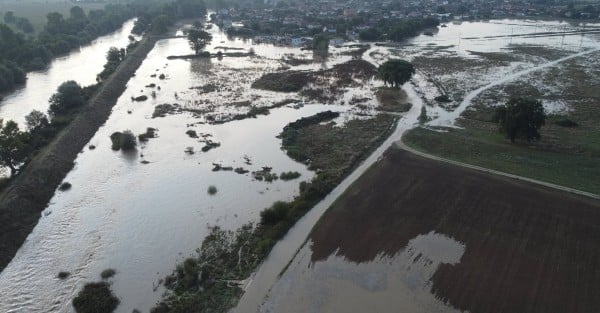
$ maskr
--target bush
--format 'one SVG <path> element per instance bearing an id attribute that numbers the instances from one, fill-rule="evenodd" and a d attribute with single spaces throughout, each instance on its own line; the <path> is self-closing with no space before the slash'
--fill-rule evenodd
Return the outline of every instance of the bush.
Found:
<path id="1" fill-rule="evenodd" d="M 579 124 L 567 118 L 562 118 L 554 122 L 557 125 L 563 127 L 575 127 L 579 126 Z"/>
<path id="2" fill-rule="evenodd" d="M 105 282 L 98 282 L 96 283 L 87 283 L 84 287 L 73 300 L 73 306 L 76 312 L 81 313 L 113 312 L 116 309 L 120 302 L 111 292 L 109 284 Z"/>
<path id="3" fill-rule="evenodd" d="M 62 183 L 59 187 L 59 190 L 62 191 L 66 191 L 70 189 L 71 189 L 72 185 L 68 182 L 66 182 Z"/>
<path id="4" fill-rule="evenodd" d="M 208 187 L 208 194 L 211 195 L 215 195 L 217 192 L 217 188 L 214 186 L 212 185 Z"/>
<path id="5" fill-rule="evenodd" d="M 135 149 L 137 143 L 135 135 L 131 131 L 127 130 L 123 132 L 117 132 L 113 133 L 110 137 L 112 142 L 112 149 L 116 151 L 122 150 L 126 151 Z"/>
<path id="6" fill-rule="evenodd" d="M 271 207 L 264 210 L 260 213 L 261 219 L 261 224 L 266 225 L 273 225 L 278 223 L 286 218 L 290 210 L 290 204 L 286 202 L 279 201 L 274 203 Z"/>
<path id="7" fill-rule="evenodd" d="M 113 269 L 110 268 L 103 271 L 102 271 L 100 275 L 102 279 L 107 279 L 113 277 L 116 273 L 117 272 Z"/>
<path id="8" fill-rule="evenodd" d="M 285 181 L 292 180 L 300 177 L 301 175 L 300 173 L 295 171 L 293 172 L 289 171 L 291 172 L 285 172 L 281 173 L 280 178 Z"/>

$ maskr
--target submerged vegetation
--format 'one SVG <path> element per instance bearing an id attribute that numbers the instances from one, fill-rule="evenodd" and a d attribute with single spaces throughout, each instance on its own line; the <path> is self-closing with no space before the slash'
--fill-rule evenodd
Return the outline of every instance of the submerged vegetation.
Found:
<path id="1" fill-rule="evenodd" d="M 73 306 L 77 313 L 96 313 L 100 312 L 109 313 L 114 311 L 121 301 L 114 295 L 110 289 L 110 285 L 106 282 L 87 283 L 73 300 Z"/>
<path id="2" fill-rule="evenodd" d="M 119 151 L 119 150 L 128 151 L 135 149 L 137 145 L 136 137 L 130 130 L 126 130 L 122 132 L 114 132 L 110 137 L 112 144 L 112 150 Z"/>

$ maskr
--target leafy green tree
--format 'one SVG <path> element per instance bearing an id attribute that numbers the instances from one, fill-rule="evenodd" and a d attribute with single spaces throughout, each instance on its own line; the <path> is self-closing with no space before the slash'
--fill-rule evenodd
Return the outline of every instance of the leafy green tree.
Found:
<path id="1" fill-rule="evenodd" d="M 34 28 L 30 21 L 28 19 L 19 17 L 16 22 L 17 29 L 18 28 L 24 32 L 27 33 L 32 33 L 34 32 Z"/>
<path id="2" fill-rule="evenodd" d="M 499 124 L 501 132 L 514 143 L 517 138 L 522 138 L 528 141 L 539 139 L 541 136 L 538 131 L 545 123 L 546 115 L 542 103 L 538 100 L 523 98 L 511 98 L 505 105 L 497 108 L 494 120 Z"/>
<path id="3" fill-rule="evenodd" d="M 166 33 L 168 30 L 169 25 L 171 24 L 168 16 L 163 14 L 162 14 L 153 19 L 152 24 L 152 32 L 156 34 L 159 34 Z"/>
<path id="4" fill-rule="evenodd" d="M 11 176 L 14 176 L 18 171 L 27 158 L 29 150 L 28 139 L 29 141 L 29 133 L 20 131 L 17 123 L 13 121 L 9 121 L 5 124 L 0 121 L 0 163 L 1 165 L 9 168 L 11 172 Z"/>
<path id="5" fill-rule="evenodd" d="M 197 29 L 192 29 L 187 32 L 187 37 L 190 47 L 194 50 L 196 55 L 199 55 L 200 51 L 208 44 L 212 41 L 212 35 L 205 31 Z"/>
<path id="6" fill-rule="evenodd" d="M 392 59 L 394 60 L 389 60 L 384 63 L 380 65 L 378 69 L 379 75 L 386 85 L 389 84 L 394 87 L 400 88 L 403 84 L 409 81 L 412 76 L 415 72 L 415 70 L 413 66 L 410 62 L 398 59 Z"/>
<path id="7" fill-rule="evenodd" d="M 318 52 L 322 52 L 324 53 L 328 52 L 329 44 L 329 38 L 324 34 L 319 34 L 314 36 L 313 45 L 313 49 Z"/>
<path id="8" fill-rule="evenodd" d="M 70 18 L 74 20 L 85 20 L 86 18 L 86 16 L 84 10 L 79 6 L 75 6 L 70 9 Z"/>
<path id="9" fill-rule="evenodd" d="M 49 125 L 48 117 L 42 112 L 37 110 L 33 110 L 26 116 L 25 117 L 26 125 L 28 129 L 30 132 L 35 130 L 41 127 L 45 127 Z"/>
<path id="10" fill-rule="evenodd" d="M 52 117 L 63 114 L 67 113 L 74 108 L 75 108 L 84 104 L 84 99 L 81 86 L 77 82 L 73 81 L 67 81 L 62 84 L 58 87 L 57 91 L 50 99 L 49 115 Z"/>
<path id="11" fill-rule="evenodd" d="M 13 11 L 6 11 L 4 15 L 4 22 L 8 24 L 11 24 L 16 22 L 16 18 Z"/>

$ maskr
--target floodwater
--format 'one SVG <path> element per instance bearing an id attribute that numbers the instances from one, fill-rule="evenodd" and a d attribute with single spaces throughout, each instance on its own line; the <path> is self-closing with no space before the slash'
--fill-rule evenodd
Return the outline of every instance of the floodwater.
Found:
<path id="1" fill-rule="evenodd" d="M 528 84 L 536 84 L 536 74 L 556 68 L 576 58 L 584 68 L 596 64 L 600 49 L 600 23 L 586 23 L 576 24 L 554 21 L 520 20 L 493 20 L 481 22 L 448 23 L 446 27 L 440 27 L 433 36 L 421 35 L 398 45 L 374 46 L 364 54 L 374 60 L 381 61 L 391 57 L 399 57 L 409 60 L 417 58 L 425 58 L 425 62 L 437 59 L 440 63 L 453 63 L 463 60 L 473 68 L 453 68 L 444 71 L 444 64 L 436 70 L 434 65 L 427 65 L 428 68 L 433 68 L 433 72 L 418 71 L 412 82 L 417 88 L 420 94 L 428 103 L 428 115 L 432 120 L 428 124 L 432 126 L 453 126 L 456 119 L 474 102 L 481 102 L 491 105 L 496 103 L 488 103 L 480 96 L 487 91 L 512 82 L 521 81 Z M 433 99 L 443 93 L 432 82 L 432 78 L 447 87 L 455 103 L 441 106 Z M 569 110 L 568 101 L 541 100 L 548 113 L 559 113 Z M 561 96 L 563 86 L 550 86 L 545 82 L 537 85 L 542 92 L 542 98 L 555 98 Z M 476 63 L 484 58 L 471 52 L 495 54 L 511 60 L 507 62 L 490 62 L 480 65 Z M 522 53 L 520 49 L 528 53 Z"/>
<path id="2" fill-rule="evenodd" d="M 349 90 L 331 106 L 310 102 L 298 109 L 287 107 L 272 109 L 269 115 L 217 125 L 206 124 L 207 117 L 218 120 L 249 111 L 248 101 L 255 106 L 264 106 L 288 99 L 302 99 L 297 93 L 284 94 L 250 89 L 251 83 L 265 72 L 276 71 L 286 66 L 280 59 L 287 57 L 310 59 L 312 53 L 296 48 L 259 44 L 241 40 L 230 40 L 216 27 L 212 27 L 214 41 L 206 49 L 212 52 L 225 51 L 224 47 L 255 51 L 255 56 L 204 60 L 167 60 L 168 56 L 192 53 L 184 38 L 160 40 L 132 79 L 107 122 L 89 142 L 97 148 L 83 150 L 76 160 L 76 166 L 65 179 L 73 185 L 72 190 L 57 193 L 43 213 L 39 223 L 12 261 L 0 275 L 0 312 L 71 312 L 70 301 L 86 282 L 98 281 L 101 270 L 112 268 L 118 273 L 111 280 L 113 292 L 122 300 L 116 312 L 147 311 L 164 291 L 157 282 L 173 270 L 177 262 L 193 254 L 209 231 L 208 227 L 218 225 L 226 229 L 234 229 L 248 222 L 256 221 L 261 210 L 278 200 L 288 200 L 298 193 L 298 182 L 310 179 L 313 174 L 305 166 L 290 160 L 280 148 L 280 140 L 275 137 L 288 122 L 326 110 L 340 111 L 343 115 L 336 121 L 340 123 L 363 112 L 343 103 L 355 96 L 372 97 L 372 88 L 379 86 L 380 82 L 370 81 L 360 88 Z M 254 313 L 279 275 L 301 247 L 313 226 L 327 208 L 407 130 L 413 127 L 424 103 L 417 87 L 408 84 L 405 88 L 414 107 L 401 118 L 395 131 L 373 154 L 297 224 L 275 248 L 248 286 L 237 311 Z M 437 265 L 460 261 L 461 244 L 442 234 L 433 233 L 413 238 L 411 245 L 426 252 Z M 148 127 L 158 128 L 158 137 L 140 145 L 135 153 L 114 152 L 110 148 L 110 134 L 128 129 L 139 135 Z M 268 165 L 274 172 L 297 171 L 303 174 L 299 180 L 268 183 L 255 181 L 250 174 L 240 175 L 233 172 L 213 172 L 213 163 L 256 171 Z M 33 108 L 45 110 L 48 98 L 64 79 L 56 79 L 56 86 L 45 82 L 45 93 L 32 98 L 33 107 L 17 110 L 13 95 L 7 98 L 1 112 L 18 120 Z M 114 42 L 75 63 L 79 65 L 100 59 L 98 69 L 60 76 L 86 84 L 79 75 L 89 75 L 88 82 L 93 82 L 104 62 L 104 54 L 109 46 L 120 46 Z M 340 53 L 351 48 L 332 48 L 332 56 L 325 61 L 291 67 L 295 69 L 322 69 L 344 62 L 352 57 Z M 381 258 L 373 262 L 381 272 L 405 267 L 412 255 L 402 252 L 391 259 Z M 398 49 L 372 46 L 364 58 L 378 65 Z M 152 119 L 155 105 L 175 102 L 186 111 Z M 374 282 L 364 277 L 365 269 L 351 265 L 339 268 L 376 289 L 381 285 L 376 276 Z M 428 265 L 405 275 L 423 284 L 435 271 L 436 265 Z M 221 146 L 207 152 L 201 152 L 203 135 Z M 414 39 L 421 44 L 436 43 L 437 36 Z M 449 247 L 450 255 L 435 254 L 440 244 Z M 463 26 L 450 24 L 446 38 L 452 40 L 455 29 Z M 55 278 L 59 271 L 68 271 L 72 275 L 65 280 Z M 212 84 L 220 86 L 219 90 L 203 92 L 201 87 Z M 401 289 L 406 280 L 399 279 L 387 283 Z M 131 97 L 146 95 L 150 98 L 143 102 L 132 102 Z M 217 195 L 209 196 L 206 189 L 212 185 L 218 188 Z M 333 268 L 324 263 L 314 265 L 326 273 Z M 191 138 L 185 134 L 193 129 L 202 137 Z M 376 106 L 375 99 L 366 103 L 369 108 Z M 340 264 L 342 260 L 331 258 L 331 264 Z M 428 298 L 428 292 L 419 292 L 420 297 Z M 190 146 L 195 154 L 186 153 Z M 331 279 L 339 280 L 334 272 Z M 70 55 L 63 62 L 71 62 Z"/>
<path id="3" fill-rule="evenodd" d="M 446 304 L 431 293 L 431 279 L 441 264 L 453 265 L 459 263 L 465 249 L 463 244 L 447 236 L 431 231 L 430 233 L 418 235 L 409 241 L 404 249 L 393 256 L 379 255 L 374 260 L 359 263 L 349 262 L 346 257 L 332 254 L 325 260 L 315 262 L 311 261 L 311 247 L 315 243 L 311 241 L 301 249 L 282 277 L 273 287 L 273 292 L 268 302 L 261 306 L 261 312 L 420 312 L 461 312 Z"/>
<path id="4" fill-rule="evenodd" d="M 300 312 L 372 311 L 385 312 L 409 311 L 414 312 L 451 312 L 455 310 L 436 299 L 431 293 L 429 280 L 440 262 L 424 269 L 408 267 L 410 246 L 393 256 L 383 256 L 366 264 L 357 264 L 333 255 L 326 260 L 311 262 L 310 242 L 305 242 L 313 227 L 331 204 L 371 165 L 376 162 L 391 142 L 399 140 L 404 132 L 414 126 L 421 106 L 427 101 L 428 116 L 433 117 L 431 124 L 451 125 L 454 121 L 469 105 L 471 100 L 487 88 L 500 85 L 532 72 L 558 65 L 564 61 L 583 56 L 594 57 L 600 47 L 600 24 L 586 25 L 573 25 L 561 22 L 547 21 L 503 20 L 499 21 L 453 23 L 439 30 L 434 36 L 421 35 L 400 45 L 373 45 L 362 57 L 374 64 L 379 64 L 392 57 L 400 57 L 410 60 L 425 54 L 436 55 L 454 55 L 469 59 L 477 59 L 468 51 L 487 52 L 507 52 L 511 46 L 528 45 L 563 49 L 566 56 L 549 61 L 542 58 L 531 58 L 524 61 L 514 62 L 500 70 L 481 70 L 480 76 L 471 77 L 463 76 L 456 78 L 461 82 L 468 82 L 461 85 L 467 95 L 463 103 L 451 109 L 434 104 L 430 107 L 432 99 L 440 93 L 423 73 L 418 72 L 412 83 L 404 86 L 414 105 L 410 112 L 401 120 L 395 133 L 369 159 L 298 223 L 275 247 L 248 285 L 235 312 L 275 312 L 296 310 Z M 374 292 L 368 288 L 370 279 L 375 279 L 374 285 L 379 286 L 376 277 L 388 273 L 385 291 Z M 451 251 L 461 251 L 462 244 L 448 238 L 439 241 L 455 248 Z M 414 274 L 413 269 L 421 279 L 416 283 L 407 278 Z M 428 251 L 427 256 L 434 257 L 439 247 Z M 362 307 L 361 300 L 368 300 L 370 306 Z M 457 254 L 453 262 L 459 262 L 461 257 Z M 442 233 L 434 238 L 446 238 Z"/>
<path id="5" fill-rule="evenodd" d="M 54 59 L 46 70 L 27 73 L 27 83 L 9 94 L 4 95 L 4 99 L 0 102 L 0 118 L 6 120 L 13 120 L 23 126 L 25 116 L 35 109 L 44 112 L 49 108 L 48 101 L 62 83 L 69 80 L 74 80 L 84 87 L 96 83 L 96 75 L 101 72 L 106 61 L 106 54 L 110 47 L 125 48 L 129 41 L 128 37 L 131 33 L 135 20 L 129 20 L 119 30 L 108 35 L 100 37 L 89 44 L 58 58 Z"/>
<path id="6" fill-rule="evenodd" d="M 74 186 L 69 191 L 56 193 L 35 228 L 12 261 L 0 275 L 0 312 L 72 312 L 71 300 L 86 283 L 100 280 L 100 272 L 111 267 L 117 274 L 110 280 L 114 293 L 122 300 L 116 312 L 148 311 L 164 292 L 158 281 L 175 269 L 176 264 L 194 253 L 209 232 L 209 227 L 217 225 L 231 230 L 258 219 L 261 210 L 280 200 L 290 200 L 297 194 L 299 181 L 312 179 L 313 174 L 305 165 L 292 160 L 280 149 L 280 139 L 275 137 L 289 122 L 327 110 L 342 112 L 336 122 L 342 124 L 359 112 L 355 107 L 341 104 L 353 96 L 365 93 L 373 99 L 372 89 L 382 83 L 370 80 L 356 90 L 348 90 L 336 103 L 327 105 L 308 102 L 301 108 L 283 107 L 271 110 L 269 115 L 217 125 L 207 124 L 207 119 L 222 120 L 233 114 L 246 113 L 250 107 L 240 102 L 248 101 L 255 106 L 271 105 L 285 99 L 300 99 L 296 93 L 277 93 L 251 89 L 250 84 L 262 74 L 282 68 L 282 57 L 312 58 L 312 54 L 297 48 L 281 47 L 227 39 L 217 28 L 212 27 L 214 41 L 207 49 L 214 53 L 223 47 L 246 49 L 253 48 L 256 56 L 236 58 L 186 60 L 167 60 L 170 55 L 186 55 L 192 52 L 184 38 L 160 40 L 130 81 L 127 89 L 118 101 L 109 119 L 89 142 L 95 149 L 85 148 L 76 159 L 76 167 L 64 178 Z M 157 129 L 158 137 L 138 146 L 137 151 L 130 153 L 112 151 L 109 135 L 116 131 L 131 130 L 135 134 L 144 133 L 148 127 Z M 224 166 L 241 167 L 252 172 L 271 166 L 274 172 L 296 171 L 302 174 L 298 180 L 266 182 L 254 180 L 251 173 L 241 175 L 231 171 L 213 171 L 215 162 Z M 327 61 L 293 67 L 299 69 L 321 69 L 350 60 L 349 56 L 337 53 L 351 48 L 336 48 Z M 184 111 L 152 119 L 155 105 L 177 103 Z M 200 150 L 206 145 L 204 138 L 221 144 L 207 153 Z M 206 92 L 196 87 L 218 84 L 219 90 Z M 148 101 L 134 102 L 130 98 L 147 94 Z M 66 280 L 56 278 L 59 271 L 71 272 Z M 217 195 L 208 195 L 207 190 L 210 185 L 217 187 Z M 189 130 L 195 130 L 200 138 L 191 138 L 185 133 Z M 377 103 L 371 99 L 366 105 L 373 108 Z"/>

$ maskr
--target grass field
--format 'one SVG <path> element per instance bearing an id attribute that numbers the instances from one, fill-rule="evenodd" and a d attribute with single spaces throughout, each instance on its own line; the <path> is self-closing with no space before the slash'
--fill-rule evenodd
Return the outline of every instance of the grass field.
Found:
<path id="1" fill-rule="evenodd" d="M 72 7 L 77 5 L 83 8 L 86 13 L 91 10 L 104 8 L 106 3 L 75 3 L 70 1 L 58 0 L 0 0 L 0 22 L 4 23 L 3 17 L 6 11 L 13 11 L 16 16 L 26 18 L 31 22 L 35 29 L 36 34 L 41 31 L 46 23 L 46 15 L 51 12 L 57 12 L 63 14 L 63 16 L 68 17 L 69 15 L 69 11 Z M 14 25 L 10 25 L 13 30 L 17 30 Z"/>
<path id="2" fill-rule="evenodd" d="M 576 149 L 568 153 L 564 151 L 553 151 L 549 149 L 544 149 L 542 145 L 528 145 L 524 143 L 511 144 L 500 134 L 494 131 L 471 128 L 461 129 L 449 129 L 445 132 L 439 132 L 423 128 L 416 128 L 404 135 L 403 140 L 408 146 L 427 153 L 462 162 L 544 181 L 593 193 L 600 194 L 600 151 L 592 151 L 580 152 Z"/>

